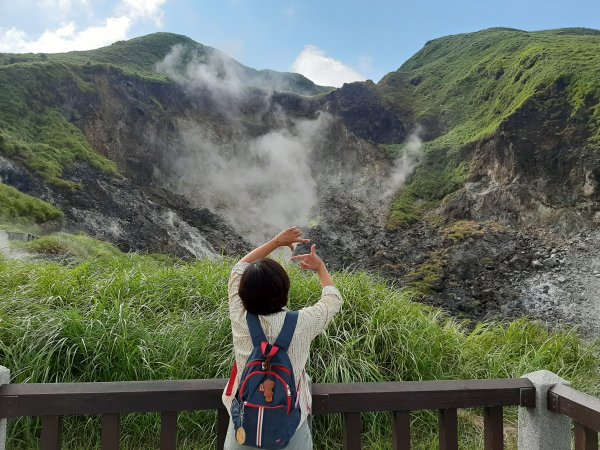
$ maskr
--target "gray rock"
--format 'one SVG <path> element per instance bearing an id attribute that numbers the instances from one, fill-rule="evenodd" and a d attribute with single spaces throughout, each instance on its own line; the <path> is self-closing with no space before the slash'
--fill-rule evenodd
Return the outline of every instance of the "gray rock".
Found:
<path id="1" fill-rule="evenodd" d="M 552 256 L 544 260 L 543 263 L 544 266 L 549 268 L 553 268 L 559 266 L 559 263 L 555 255 L 552 255 Z"/>
<path id="2" fill-rule="evenodd" d="M 531 264 L 533 268 L 538 269 L 543 268 L 544 266 L 544 264 L 538 260 L 536 259 L 534 260 L 533 260 Z"/>

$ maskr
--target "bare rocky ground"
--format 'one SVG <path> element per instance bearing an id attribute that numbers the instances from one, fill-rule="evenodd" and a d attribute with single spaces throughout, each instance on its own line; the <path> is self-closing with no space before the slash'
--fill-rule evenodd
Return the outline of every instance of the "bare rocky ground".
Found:
<path id="1" fill-rule="evenodd" d="M 600 332 L 600 229 L 588 232 L 579 234 L 569 239 L 565 239 L 552 248 L 540 249 L 531 264 L 536 270 L 520 281 L 520 298 L 516 306 L 536 317 L 541 318 L 551 323 L 565 323 L 579 325 L 583 331 L 597 337 Z"/>
<path id="2" fill-rule="evenodd" d="M 576 325 L 581 333 L 593 337 L 600 333 L 600 228 L 587 218 L 573 225 L 571 234 L 561 226 L 554 229 L 550 226 L 534 226 L 536 220 L 531 220 L 527 226 L 512 224 L 508 221 L 467 221 L 476 226 L 475 230 L 456 240 L 448 238 L 447 225 L 433 225 L 423 222 L 407 229 L 390 231 L 382 227 L 382 218 L 373 204 L 350 201 L 338 193 L 322 201 L 321 214 L 327 219 L 309 229 L 308 237 L 318 245 L 320 253 L 333 269 L 365 270 L 382 275 L 397 287 L 428 285 L 422 302 L 446 309 L 452 315 L 475 323 L 487 320 L 509 320 L 525 317 L 541 321 L 554 328 L 564 325 Z M 351 189 L 346 189 L 346 195 L 351 196 Z"/>

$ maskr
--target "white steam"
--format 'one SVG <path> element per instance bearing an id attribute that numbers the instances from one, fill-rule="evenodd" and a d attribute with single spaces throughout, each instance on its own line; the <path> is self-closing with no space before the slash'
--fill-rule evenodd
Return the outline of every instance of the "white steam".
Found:
<path id="1" fill-rule="evenodd" d="M 229 58 L 217 52 L 191 56 L 187 47 L 175 46 L 169 55 L 158 65 L 158 69 L 177 81 L 189 96 L 209 93 L 218 111 L 228 118 L 228 126 L 222 127 L 223 134 L 213 126 L 207 127 L 191 122 L 180 126 L 184 151 L 171 164 L 179 178 L 176 182 L 176 188 L 197 206 L 205 207 L 226 217 L 240 233 L 252 242 L 259 242 L 288 226 L 307 224 L 317 203 L 317 187 L 309 164 L 313 150 L 321 144 L 333 119 L 329 113 L 320 113 L 315 120 L 300 120 L 287 117 L 279 109 L 275 120 L 277 128 L 264 134 L 248 132 L 243 124 L 248 118 L 243 110 L 250 95 L 255 95 L 244 81 L 241 66 Z M 263 94 L 258 113 L 276 110 L 270 103 L 270 97 Z M 250 104 L 255 107 L 254 98 Z"/>
<path id="2" fill-rule="evenodd" d="M 422 130 L 420 126 L 418 126 L 409 136 L 406 142 L 402 147 L 400 154 L 395 157 L 392 170 L 389 177 L 386 182 L 384 196 L 387 198 L 395 194 L 400 187 L 402 187 L 419 162 L 421 156 L 422 142 L 419 135 Z"/>
<path id="3" fill-rule="evenodd" d="M 176 44 L 162 61 L 157 64 L 157 71 L 165 74 L 183 86 L 186 91 L 191 94 L 199 90 L 208 90 L 216 102 L 224 97 L 242 96 L 247 87 L 243 81 L 242 66 L 232 59 L 216 50 L 208 48 L 202 53 L 195 51 L 188 46 Z"/>
<path id="4" fill-rule="evenodd" d="M 316 120 L 295 121 L 290 127 L 273 131 L 259 137 L 234 143 L 233 148 L 220 146 L 199 129 L 191 129 L 183 134 L 185 146 L 189 151 L 188 156 L 177 159 L 175 169 L 181 175 L 179 189 L 195 202 L 227 217 L 234 225 L 238 232 L 244 233 L 251 241 L 258 242 L 284 228 L 294 224 L 301 225 L 308 223 L 311 213 L 317 202 L 317 185 L 312 175 L 309 163 L 312 151 L 331 121 L 331 115 L 322 112 Z"/>

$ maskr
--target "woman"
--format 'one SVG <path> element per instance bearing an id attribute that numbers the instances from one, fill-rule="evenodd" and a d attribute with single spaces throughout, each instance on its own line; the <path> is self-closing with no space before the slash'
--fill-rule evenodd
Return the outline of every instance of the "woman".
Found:
<path id="1" fill-rule="evenodd" d="M 298 243 L 306 243 L 310 241 L 302 238 L 302 232 L 295 226 L 278 233 L 276 237 L 247 254 L 233 267 L 229 282 L 229 313 L 232 327 L 235 361 L 238 368 L 243 368 L 253 348 L 252 342 L 246 319 L 246 312 L 257 314 L 268 341 L 272 344 L 280 332 L 283 325 L 288 298 L 290 282 L 286 272 L 277 262 L 265 258 L 272 252 L 281 247 L 290 247 L 293 251 Z M 315 305 L 303 308 L 299 311 L 297 325 L 288 352 L 294 371 L 295 381 L 298 388 L 298 400 L 301 411 L 300 424 L 286 449 L 293 450 L 309 450 L 313 448 L 312 439 L 307 419 L 311 412 L 312 399 L 309 387 L 309 378 L 305 372 L 311 341 L 326 328 L 342 305 L 342 297 L 334 285 L 331 277 L 324 263 L 316 253 L 316 247 L 313 243 L 310 253 L 291 257 L 295 261 L 299 261 L 301 269 L 315 271 L 319 277 L 322 288 L 321 298 Z M 224 390 L 223 401 L 229 411 L 240 380 L 241 369 Z M 231 420 L 225 443 L 225 450 L 245 449 L 249 448 L 236 442 L 233 424 Z"/>

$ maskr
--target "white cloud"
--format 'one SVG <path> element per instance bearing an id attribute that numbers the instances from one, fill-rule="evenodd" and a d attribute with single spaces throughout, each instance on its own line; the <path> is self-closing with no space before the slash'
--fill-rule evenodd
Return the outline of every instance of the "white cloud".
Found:
<path id="1" fill-rule="evenodd" d="M 26 42 L 26 34 L 22 31 L 15 28 L 5 29 L 0 27 L 0 52 L 23 52 L 27 51 L 24 45 Z"/>
<path id="2" fill-rule="evenodd" d="M 78 31 L 74 22 L 61 25 L 58 29 L 45 31 L 35 42 L 27 40 L 25 33 L 14 28 L 8 30 L 0 29 L 0 51 L 9 52 L 54 53 L 77 50 L 86 50 L 101 47 L 126 38 L 127 32 L 131 26 L 131 19 L 124 17 L 112 17 L 105 20 L 102 26 L 91 27 Z"/>
<path id="3" fill-rule="evenodd" d="M 339 87 L 344 83 L 356 81 L 363 81 L 367 78 L 342 62 L 326 55 L 324 51 L 315 46 L 307 45 L 304 49 L 298 56 L 294 62 L 292 70 L 305 76 L 317 84 L 321 85 Z"/>
<path id="4" fill-rule="evenodd" d="M 99 25 L 91 26 L 81 29 L 72 21 L 62 23 L 55 29 L 46 30 L 35 40 L 30 39 L 25 32 L 14 27 L 9 29 L 0 27 L 0 51 L 16 53 L 20 52 L 51 53 L 93 49 L 108 45 L 119 40 L 127 39 L 129 31 L 135 22 L 147 20 L 153 21 L 157 27 L 161 27 L 163 16 L 162 7 L 168 0 L 122 0 L 115 9 L 115 14 L 103 20 Z M 73 11 L 78 6 L 90 6 L 89 0 L 39 0 L 38 4 L 46 9 L 53 8 L 66 14 Z"/>
<path id="5" fill-rule="evenodd" d="M 162 26 L 163 14 L 162 7 L 166 2 L 166 0 L 123 0 L 117 8 L 117 11 L 134 20 L 152 20 L 158 27 Z"/>

